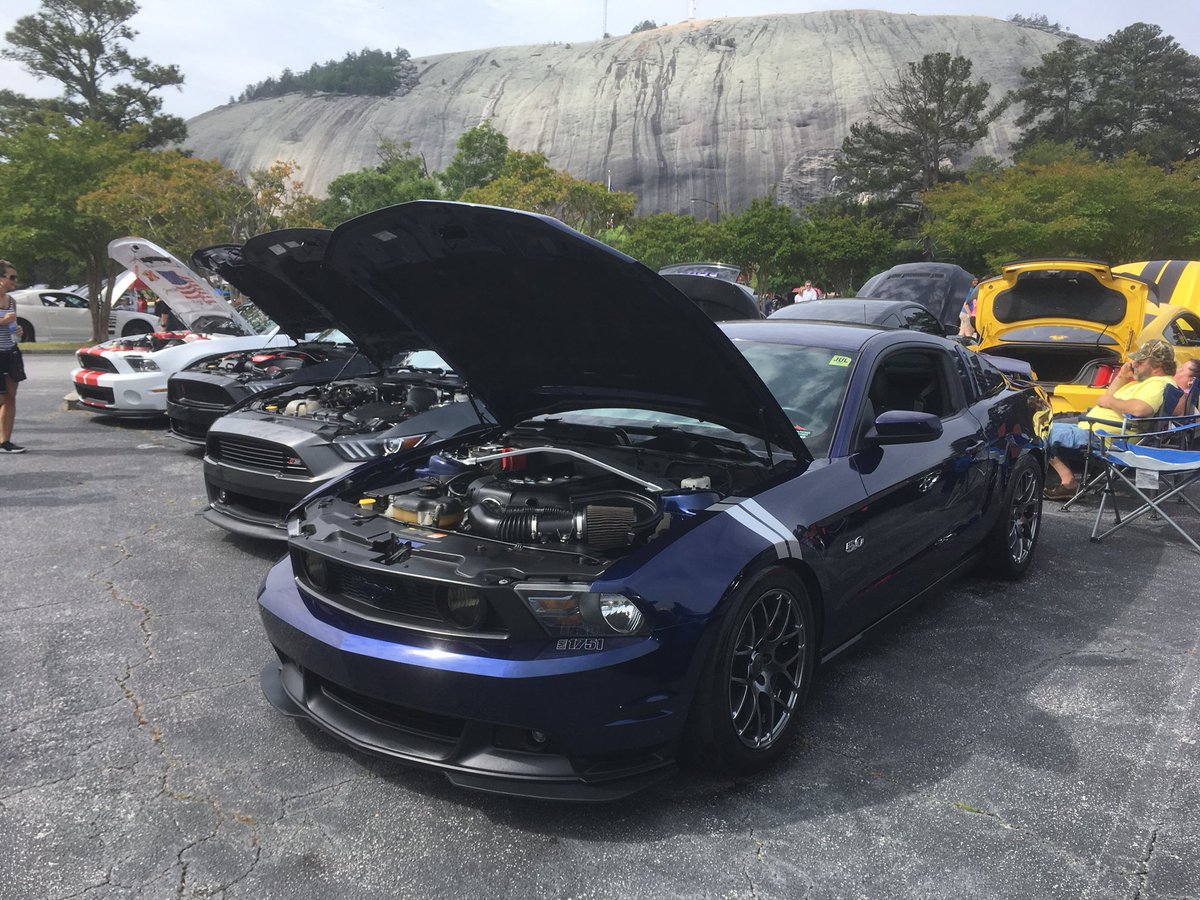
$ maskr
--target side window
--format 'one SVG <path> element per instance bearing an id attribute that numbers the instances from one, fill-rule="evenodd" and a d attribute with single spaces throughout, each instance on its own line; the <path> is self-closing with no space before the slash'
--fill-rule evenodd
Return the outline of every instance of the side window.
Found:
<path id="1" fill-rule="evenodd" d="M 912 308 L 905 313 L 905 325 L 908 329 L 938 335 L 943 335 L 944 331 L 937 319 L 929 312 L 922 308 Z"/>
<path id="2" fill-rule="evenodd" d="M 1200 346 L 1200 320 L 1188 314 L 1181 314 L 1172 324 L 1166 335 L 1171 343 L 1177 346 Z"/>
<path id="3" fill-rule="evenodd" d="M 963 354 L 971 371 L 981 397 L 991 397 L 1006 387 L 1006 377 L 991 363 L 977 353 L 969 350 L 964 350 Z"/>
<path id="4" fill-rule="evenodd" d="M 907 410 L 928 413 L 944 418 L 960 411 L 959 392 L 952 389 L 949 377 L 948 356 L 943 352 L 920 349 L 901 349 L 890 354 L 881 361 L 872 377 L 868 398 L 874 415 L 891 410 Z"/>

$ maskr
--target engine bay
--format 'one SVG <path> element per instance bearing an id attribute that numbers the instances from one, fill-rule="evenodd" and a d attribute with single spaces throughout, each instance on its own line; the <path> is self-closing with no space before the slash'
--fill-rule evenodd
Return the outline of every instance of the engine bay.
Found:
<path id="1" fill-rule="evenodd" d="M 279 379 L 297 370 L 333 359 L 335 354 L 323 349 L 303 348 L 288 348 L 279 350 L 261 350 L 233 352 L 204 360 L 190 367 L 190 370 L 229 377 L 243 384 L 251 381 Z"/>
<path id="2" fill-rule="evenodd" d="M 728 496 L 759 483 L 773 472 L 770 461 L 734 442 L 717 441 L 675 430 L 647 428 L 632 434 L 623 429 L 590 429 L 592 435 L 605 437 L 609 447 L 581 441 L 546 441 L 547 429 L 536 428 L 507 433 L 500 441 L 445 449 L 418 463 L 410 463 L 382 483 L 356 486 L 352 478 L 337 498 L 318 501 L 325 527 L 373 518 L 392 521 L 398 531 L 448 532 L 486 541 L 612 560 L 624 555 Z"/>
<path id="3" fill-rule="evenodd" d="M 453 375 L 435 378 L 406 373 L 343 379 L 317 385 L 302 386 L 256 399 L 245 408 L 285 418 L 299 418 L 337 426 L 340 433 L 369 433 L 385 429 L 402 422 L 414 415 L 441 406 L 467 399 L 462 381 Z"/>

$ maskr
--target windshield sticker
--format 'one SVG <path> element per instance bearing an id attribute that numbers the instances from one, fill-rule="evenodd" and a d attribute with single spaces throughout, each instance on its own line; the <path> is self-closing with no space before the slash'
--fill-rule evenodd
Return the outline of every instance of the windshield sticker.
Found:
<path id="1" fill-rule="evenodd" d="M 795 425 L 794 428 L 797 435 L 802 438 L 806 438 L 810 436 L 812 432 L 807 426 Z"/>
<path id="2" fill-rule="evenodd" d="M 832 357 L 829 363 L 830 366 L 848 367 L 851 363 L 851 357 L 841 355 L 837 355 Z"/>

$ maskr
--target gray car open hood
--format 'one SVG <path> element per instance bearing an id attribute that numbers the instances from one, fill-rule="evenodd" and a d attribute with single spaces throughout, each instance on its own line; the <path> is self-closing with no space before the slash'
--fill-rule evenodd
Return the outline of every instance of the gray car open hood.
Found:
<path id="1" fill-rule="evenodd" d="M 345 309 L 356 310 L 372 303 L 361 291 L 324 267 L 323 258 L 332 232 L 326 229 L 296 228 L 274 231 L 255 236 L 242 245 L 229 244 L 212 246 L 196 251 L 192 258 L 194 264 L 215 271 L 248 297 L 289 335 L 298 341 L 306 334 L 329 328 L 338 328 L 351 339 L 365 356 L 382 368 L 399 352 L 425 348 L 406 339 L 391 343 L 374 340 L 375 330 L 371 322 L 360 317 L 341 315 Z"/>
<path id="2" fill-rule="evenodd" d="M 436 349 L 467 382 L 502 424 L 511 424 L 538 414 L 570 409 L 609 407 L 649 408 L 710 421 L 745 434 L 756 435 L 806 460 L 811 458 L 784 411 L 732 342 L 687 297 L 642 264 L 547 217 L 505 209 L 446 202 L 418 201 L 371 212 L 335 228 L 325 255 L 325 267 L 362 288 L 372 301 L 361 309 L 343 303 L 340 312 L 360 330 L 373 323 L 372 342 L 390 347 L 399 341 Z"/>

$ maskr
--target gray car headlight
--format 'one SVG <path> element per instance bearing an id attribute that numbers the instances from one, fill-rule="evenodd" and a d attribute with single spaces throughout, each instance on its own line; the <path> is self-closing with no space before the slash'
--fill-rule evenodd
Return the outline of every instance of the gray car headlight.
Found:
<path id="1" fill-rule="evenodd" d="M 125 360 L 133 371 L 138 372 L 156 372 L 161 370 L 155 361 L 147 357 L 137 356 L 126 356 Z"/>
<path id="2" fill-rule="evenodd" d="M 643 634 L 650 630 L 648 620 L 635 600 L 623 594 L 610 592 L 598 593 L 589 591 L 587 585 L 564 585 L 546 586 L 525 584 L 514 587 L 539 622 L 552 637 L 603 636 L 627 636 Z"/>
<path id="3" fill-rule="evenodd" d="M 391 438 L 379 438 L 339 440 L 332 443 L 333 448 L 342 458 L 352 462 L 357 462 L 392 454 L 419 446 L 430 434 L 417 434 Z"/>

